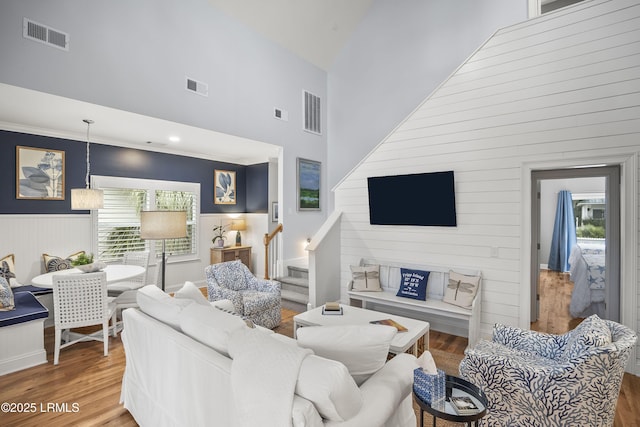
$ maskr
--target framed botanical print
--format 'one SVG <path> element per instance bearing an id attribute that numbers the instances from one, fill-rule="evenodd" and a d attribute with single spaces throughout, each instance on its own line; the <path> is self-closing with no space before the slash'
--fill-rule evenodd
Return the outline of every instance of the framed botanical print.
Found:
<path id="1" fill-rule="evenodd" d="M 65 183 L 64 178 L 65 174 L 64 151 L 20 146 L 16 146 L 16 199 L 65 200 Z"/>
<path id="2" fill-rule="evenodd" d="M 236 204 L 236 171 L 214 170 L 214 204 Z"/>
<path id="3" fill-rule="evenodd" d="M 297 206 L 299 211 L 316 211 L 320 210 L 320 177 L 321 163 L 316 161 L 301 158 L 297 158 Z"/>

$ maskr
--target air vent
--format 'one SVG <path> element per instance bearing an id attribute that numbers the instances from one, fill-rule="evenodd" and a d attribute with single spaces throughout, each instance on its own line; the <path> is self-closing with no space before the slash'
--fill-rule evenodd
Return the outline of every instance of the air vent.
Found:
<path id="1" fill-rule="evenodd" d="M 303 91 L 303 118 L 304 122 L 303 125 L 305 131 L 320 135 L 321 133 L 321 123 L 320 119 L 321 115 L 321 99 L 317 96 L 306 91 Z"/>
<path id="2" fill-rule="evenodd" d="M 69 50 L 69 36 L 68 34 L 31 20 L 27 18 L 23 18 L 23 37 L 35 41 L 60 49 L 67 51 Z"/>
<path id="3" fill-rule="evenodd" d="M 288 111 L 278 108 L 274 108 L 274 118 L 284 121 L 288 121 Z"/>
<path id="4" fill-rule="evenodd" d="M 208 95 L 208 84 L 186 77 L 186 88 L 187 90 L 198 94 L 207 97 Z"/>

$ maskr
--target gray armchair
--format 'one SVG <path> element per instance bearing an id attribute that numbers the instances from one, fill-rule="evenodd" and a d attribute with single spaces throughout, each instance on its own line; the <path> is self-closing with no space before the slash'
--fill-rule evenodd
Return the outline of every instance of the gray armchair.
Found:
<path id="1" fill-rule="evenodd" d="M 205 268 L 209 301 L 215 301 L 225 299 L 232 300 L 236 313 L 263 327 L 272 329 L 279 325 L 281 320 L 281 286 L 279 282 L 271 280 L 257 279 L 241 261 L 238 260 L 211 265 Z"/>
<path id="2" fill-rule="evenodd" d="M 496 426 L 518 425 L 531 426 L 612 426 L 621 383 L 627 361 L 637 338 L 635 332 L 626 326 L 592 315 L 571 331 L 561 335 L 545 334 L 503 325 L 495 325 L 492 341 L 481 340 L 474 348 L 467 350 L 459 369 L 462 377 L 479 387 L 486 393 L 489 403 L 487 416 L 481 420 L 481 425 Z"/>

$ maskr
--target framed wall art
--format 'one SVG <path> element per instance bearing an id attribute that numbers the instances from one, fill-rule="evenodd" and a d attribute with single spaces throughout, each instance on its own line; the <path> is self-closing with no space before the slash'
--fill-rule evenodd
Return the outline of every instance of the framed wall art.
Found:
<path id="1" fill-rule="evenodd" d="M 297 205 L 299 211 L 320 211 L 320 179 L 321 163 L 316 161 L 301 158 L 297 158 Z"/>
<path id="2" fill-rule="evenodd" d="M 64 178 L 65 174 L 64 151 L 36 148 L 21 146 L 16 146 L 16 199 L 65 200 L 65 183 Z"/>
<path id="3" fill-rule="evenodd" d="M 236 204 L 236 171 L 214 170 L 214 204 Z"/>

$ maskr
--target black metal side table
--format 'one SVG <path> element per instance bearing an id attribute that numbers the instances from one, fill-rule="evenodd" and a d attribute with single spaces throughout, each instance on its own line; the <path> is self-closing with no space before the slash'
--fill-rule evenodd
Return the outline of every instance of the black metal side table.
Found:
<path id="1" fill-rule="evenodd" d="M 424 427 L 424 411 L 430 413 L 433 417 L 433 426 L 435 427 L 437 418 L 450 421 L 466 423 L 467 426 L 478 426 L 478 421 L 485 415 L 488 402 L 486 395 L 478 387 L 463 379 L 450 375 L 446 375 L 446 397 L 445 401 L 432 405 L 420 399 L 414 390 L 413 394 L 416 402 L 420 408 L 420 427 Z M 450 396 L 469 396 L 479 408 L 474 414 L 463 415 L 458 414 L 449 401 Z"/>

